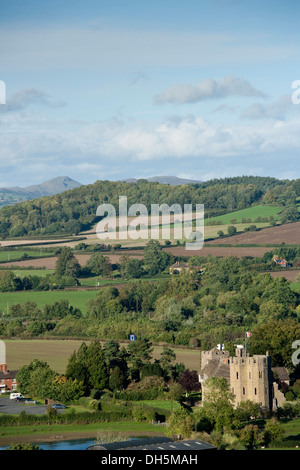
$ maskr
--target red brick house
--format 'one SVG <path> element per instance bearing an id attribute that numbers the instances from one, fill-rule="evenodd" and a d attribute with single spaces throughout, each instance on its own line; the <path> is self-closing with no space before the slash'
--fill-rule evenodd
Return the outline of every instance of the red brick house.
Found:
<path id="1" fill-rule="evenodd" d="M 16 378 L 18 371 L 16 370 L 9 371 L 7 368 L 7 364 L 0 364 L 0 393 L 3 393 L 15 390 L 17 389 L 17 383 Z"/>
<path id="2" fill-rule="evenodd" d="M 276 265 L 279 265 L 283 267 L 290 267 L 289 263 L 284 259 L 283 260 L 280 256 L 280 258 L 276 258 L 276 256 L 275 254 L 273 259 Z"/>

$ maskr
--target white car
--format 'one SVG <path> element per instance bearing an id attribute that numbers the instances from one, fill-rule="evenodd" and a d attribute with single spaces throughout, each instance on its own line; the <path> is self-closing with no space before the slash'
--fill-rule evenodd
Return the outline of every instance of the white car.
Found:
<path id="1" fill-rule="evenodd" d="M 10 393 L 10 399 L 24 398 L 24 396 L 20 393 Z"/>

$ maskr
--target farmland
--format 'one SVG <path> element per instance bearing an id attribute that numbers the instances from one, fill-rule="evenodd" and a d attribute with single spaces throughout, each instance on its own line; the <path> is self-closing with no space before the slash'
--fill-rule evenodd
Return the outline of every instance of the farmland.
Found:
<path id="1" fill-rule="evenodd" d="M 237 211 L 227 213 L 221 216 L 213 217 L 213 220 L 220 221 L 225 225 L 233 222 L 230 221 L 235 220 L 235 223 L 242 223 L 242 219 L 251 219 L 251 223 L 255 222 L 255 219 L 259 218 L 269 218 L 271 215 L 275 221 L 280 220 L 279 214 L 282 209 L 280 206 L 256 205 L 255 206 Z M 210 219 L 206 220 L 209 221 Z"/>
<path id="2" fill-rule="evenodd" d="M 64 373 L 69 358 L 73 352 L 78 350 L 82 342 L 79 340 L 5 340 L 7 355 L 7 361 L 11 370 L 18 369 L 24 365 L 29 364 L 32 360 L 36 358 L 46 362 L 58 373 Z M 176 361 L 183 364 L 191 370 L 199 370 L 200 364 L 200 351 L 197 349 L 188 349 L 177 347 L 179 348 L 172 348 L 176 355 Z M 158 359 L 164 347 L 156 344 L 153 353 L 153 359 Z"/>
<path id="3" fill-rule="evenodd" d="M 61 300 L 68 300 L 71 306 L 79 308 L 83 314 L 85 314 L 88 300 L 95 297 L 97 291 L 95 287 L 95 290 L 63 290 L 41 291 L 32 291 L 10 292 L 1 293 L 0 298 L 0 312 L 3 312 L 14 304 L 18 303 L 22 304 L 26 302 L 35 302 L 39 308 L 43 308 L 45 305 L 49 305 Z"/>
<path id="4" fill-rule="evenodd" d="M 53 256 L 52 255 L 51 253 L 47 255 L 47 254 L 40 249 L 32 250 L 17 249 L 13 249 L 15 250 L 10 250 L 0 251 L 0 263 L 12 261 L 16 260 L 20 260 L 22 258 L 26 259 L 27 258 L 35 258 L 49 256 Z"/>
<path id="5" fill-rule="evenodd" d="M 287 244 L 292 244 L 296 245 L 300 243 L 300 222 L 296 222 L 278 226 L 268 227 L 259 231 L 243 233 L 217 240 L 219 245 L 225 244 L 238 245 L 242 244 L 255 245 L 264 245 L 268 244 L 270 245 L 274 244 L 275 245 L 284 243 Z M 216 241 L 208 241 L 207 244 L 211 244 L 216 243 Z"/>

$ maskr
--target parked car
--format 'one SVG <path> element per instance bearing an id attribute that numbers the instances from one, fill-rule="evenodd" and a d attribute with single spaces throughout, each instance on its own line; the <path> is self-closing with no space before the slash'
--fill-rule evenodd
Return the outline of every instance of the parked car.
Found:
<path id="1" fill-rule="evenodd" d="M 10 399 L 24 398 L 24 397 L 21 393 L 17 393 L 17 392 L 15 393 L 10 393 Z"/>
<path id="2" fill-rule="evenodd" d="M 32 398 L 28 398 L 25 400 L 25 404 L 36 404 L 37 402 L 31 399 Z"/>
<path id="3" fill-rule="evenodd" d="M 53 403 L 52 408 L 57 409 L 65 409 L 66 407 L 64 405 L 60 404 L 54 404 Z"/>

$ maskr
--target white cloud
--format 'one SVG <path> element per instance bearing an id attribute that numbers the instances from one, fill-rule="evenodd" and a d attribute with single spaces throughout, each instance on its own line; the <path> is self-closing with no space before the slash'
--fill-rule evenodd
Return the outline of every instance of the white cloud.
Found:
<path id="1" fill-rule="evenodd" d="M 156 124 L 147 124 L 143 122 L 127 122 L 119 119 L 85 124 L 60 122 L 56 129 L 41 120 L 36 127 L 26 126 L 21 130 L 20 124 L 22 117 L 20 113 L 16 133 L 10 120 L 8 125 L 3 116 L 0 120 L 1 132 L 0 136 L 1 142 L 0 167 L 8 165 L 16 166 L 25 165 L 25 171 L 38 164 L 45 168 L 51 168 L 57 173 L 56 165 L 77 168 L 79 173 L 83 170 L 87 171 L 100 164 L 108 169 L 115 165 L 123 165 L 124 170 L 129 163 L 164 162 L 184 161 L 186 162 L 235 157 L 250 158 L 258 154 L 263 155 L 294 150 L 300 147 L 299 120 L 295 119 L 288 122 L 267 121 L 253 125 L 232 124 L 228 125 L 210 123 L 202 118 L 192 115 L 181 117 L 173 117 Z"/>
<path id="2" fill-rule="evenodd" d="M 291 95 L 284 95 L 277 100 L 273 102 L 269 103 L 256 103 L 252 105 L 245 109 L 241 115 L 243 118 L 254 119 L 267 119 L 284 120 L 292 113 L 296 113 L 300 111 L 300 106 L 296 105 L 292 103 Z"/>
<path id="3" fill-rule="evenodd" d="M 41 90 L 34 88 L 28 88 L 15 93 L 7 99 L 7 101 L 5 105 L 0 106 L 0 112 L 4 113 L 23 110 L 33 105 L 40 105 L 55 108 L 60 107 L 65 105 L 64 102 L 48 94 Z"/>
<path id="4" fill-rule="evenodd" d="M 197 85 L 180 84 L 172 86 L 163 92 L 153 97 L 155 105 L 170 103 L 174 104 L 193 103 L 206 100 L 224 98 L 236 96 L 245 97 L 265 97 L 264 93 L 256 89 L 247 81 L 242 78 L 231 75 L 221 79 L 219 82 L 211 78 L 204 79 Z"/>

